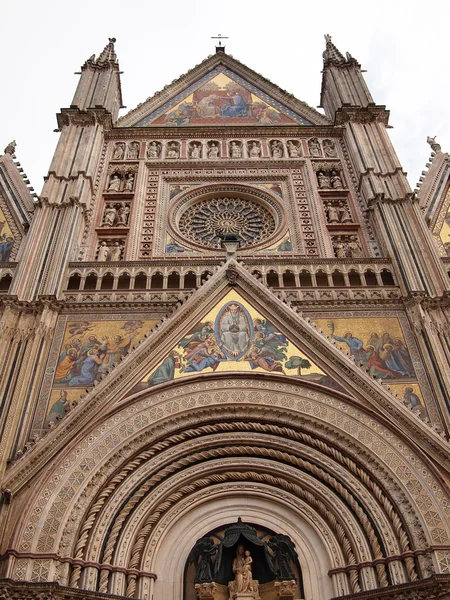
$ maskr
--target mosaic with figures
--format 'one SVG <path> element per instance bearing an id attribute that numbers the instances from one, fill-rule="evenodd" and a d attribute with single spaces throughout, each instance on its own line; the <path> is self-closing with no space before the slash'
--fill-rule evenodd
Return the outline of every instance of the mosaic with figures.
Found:
<path id="1" fill-rule="evenodd" d="M 0 262 L 8 262 L 10 259 L 14 244 L 14 239 L 13 234 L 9 226 L 6 218 L 3 212 L 0 207 Z"/>
<path id="2" fill-rule="evenodd" d="M 194 327 L 181 339 L 179 343 L 141 383 L 134 388 L 134 392 L 162 383 L 202 372 L 221 372 L 232 371 L 263 372 L 281 375 L 288 375 L 308 381 L 312 381 L 337 389 L 341 389 L 337 382 L 327 375 L 290 342 L 288 338 L 238 294 L 232 291 Z"/>
<path id="3" fill-rule="evenodd" d="M 90 315 L 62 316 L 58 321 L 40 395 L 34 428 L 48 427 L 51 422 L 58 421 L 77 404 L 86 392 L 103 373 L 119 363 L 122 357 L 152 329 L 158 320 L 149 318 L 149 314 L 103 315 Z"/>
<path id="4" fill-rule="evenodd" d="M 294 124 L 309 125 L 308 121 L 272 98 L 236 74 L 219 66 L 164 105 L 140 121 L 136 126 L 141 127 L 152 125 L 183 126 L 221 124 L 265 125 L 284 124 Z"/>

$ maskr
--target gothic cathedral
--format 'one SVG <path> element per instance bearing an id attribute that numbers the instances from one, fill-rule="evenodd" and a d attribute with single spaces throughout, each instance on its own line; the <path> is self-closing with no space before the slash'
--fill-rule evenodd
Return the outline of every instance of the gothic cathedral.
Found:
<path id="1" fill-rule="evenodd" d="M 32 193 L 11 141 L 0 158 L 0 481 L 0 596 L 1 600 L 329 600 L 426 600 L 450 598 L 450 279 L 450 156 L 430 137 L 431 156 L 416 191 L 410 187 L 387 134 L 389 110 L 373 101 L 357 60 L 340 52 L 326 35 L 320 113 L 228 55 L 219 43 L 215 54 L 122 117 L 120 71 L 112 38 L 100 55 L 84 62 L 72 104 L 58 113 L 59 141 L 40 197 Z"/>

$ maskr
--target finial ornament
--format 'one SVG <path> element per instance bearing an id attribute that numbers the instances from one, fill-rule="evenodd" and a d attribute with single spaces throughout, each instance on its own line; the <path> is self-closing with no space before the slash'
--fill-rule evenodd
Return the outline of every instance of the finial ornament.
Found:
<path id="1" fill-rule="evenodd" d="M 441 151 L 441 145 L 439 144 L 435 141 L 436 137 L 436 136 L 433 137 L 427 136 L 427 142 L 431 147 L 434 152 L 436 152 L 436 153 Z"/>
<path id="2" fill-rule="evenodd" d="M 15 151 L 17 144 L 15 140 L 14 140 L 8 144 L 4 150 L 4 153 L 12 155 L 15 154 Z"/>
<path id="3" fill-rule="evenodd" d="M 219 52 L 224 52 L 225 50 L 225 45 L 222 45 L 221 41 L 225 39 L 230 39 L 226 36 L 222 36 L 221 34 L 216 35 L 218 36 L 212 36 L 211 39 L 215 39 L 219 40 L 218 45 L 216 45 L 216 53 Z"/>
<path id="4" fill-rule="evenodd" d="M 324 37 L 327 44 L 332 42 L 332 38 L 330 34 L 325 34 Z"/>

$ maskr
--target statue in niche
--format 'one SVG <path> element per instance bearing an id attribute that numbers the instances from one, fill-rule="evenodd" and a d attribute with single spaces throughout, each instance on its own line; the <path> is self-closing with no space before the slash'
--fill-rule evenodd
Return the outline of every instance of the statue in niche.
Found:
<path id="1" fill-rule="evenodd" d="M 109 183 L 109 187 L 107 189 L 108 192 L 112 191 L 115 192 L 119 192 L 120 190 L 121 180 L 118 174 L 116 173 L 112 175 Z"/>
<path id="2" fill-rule="evenodd" d="M 128 206 L 123 203 L 122 203 L 118 211 L 117 216 L 117 225 L 120 226 L 126 226 L 128 225 L 128 221 L 130 210 Z"/>
<path id="3" fill-rule="evenodd" d="M 327 139 L 323 141 L 323 147 L 325 156 L 331 158 L 336 157 L 336 151 L 334 143 L 332 140 Z"/>
<path id="4" fill-rule="evenodd" d="M 122 248 L 118 241 L 116 241 L 110 249 L 109 248 L 110 252 L 109 260 L 114 261 L 119 261 L 121 258 Z"/>
<path id="5" fill-rule="evenodd" d="M 241 158 L 242 156 L 242 151 L 239 145 L 235 142 L 231 142 L 230 148 L 231 152 L 231 157 L 234 158 Z"/>
<path id="6" fill-rule="evenodd" d="M 283 156 L 283 146 L 281 142 L 277 140 L 275 140 L 271 142 L 271 146 L 272 156 L 274 158 L 282 158 Z"/>
<path id="7" fill-rule="evenodd" d="M 326 209 L 327 219 L 329 224 L 334 224 L 339 223 L 339 215 L 337 207 L 330 203 L 328 203 Z"/>
<path id="8" fill-rule="evenodd" d="M 159 158 L 160 154 L 160 146 L 154 141 L 148 145 L 147 154 L 147 158 L 152 159 Z"/>
<path id="9" fill-rule="evenodd" d="M 201 145 L 199 144 L 192 144 L 191 149 L 191 158 L 193 159 L 197 159 L 201 158 Z"/>
<path id="10" fill-rule="evenodd" d="M 340 236 L 338 236 L 335 240 L 333 244 L 335 252 L 336 258 L 346 258 L 347 245 L 343 242 Z"/>
<path id="11" fill-rule="evenodd" d="M 113 160 L 123 160 L 125 151 L 125 145 L 122 143 L 116 143 L 113 153 Z"/>
<path id="12" fill-rule="evenodd" d="M 291 562 L 295 562 L 298 557 L 294 544 L 288 535 L 281 534 L 276 534 L 270 538 L 268 544 L 274 555 L 277 566 L 277 578 L 281 580 L 292 580 L 296 578 L 291 568 Z"/>
<path id="13" fill-rule="evenodd" d="M 258 143 L 256 142 L 252 142 L 250 145 L 249 150 L 249 154 L 250 158 L 259 158 L 261 154 L 261 150 Z"/>
<path id="14" fill-rule="evenodd" d="M 128 176 L 127 174 L 125 184 L 124 188 L 124 191 L 133 191 L 134 187 L 134 185 L 135 177 L 133 173 L 128 173 Z"/>
<path id="15" fill-rule="evenodd" d="M 217 546 L 210 537 L 206 537 L 198 539 L 188 558 L 188 565 L 194 563 L 196 571 L 195 578 L 195 583 L 209 582 L 213 581 L 213 571 L 212 558 L 215 554 L 217 550 Z"/>
<path id="16" fill-rule="evenodd" d="M 322 152 L 320 144 L 317 138 L 313 138 L 308 141 L 308 144 L 311 157 L 316 157 L 314 158 L 322 157 Z"/>
<path id="17" fill-rule="evenodd" d="M 288 141 L 287 144 L 290 158 L 296 158 L 300 156 L 298 146 L 291 141 Z"/>
<path id="18" fill-rule="evenodd" d="M 167 158 L 174 159 L 178 158 L 179 156 L 179 149 L 178 145 L 174 142 L 170 143 L 169 144 L 167 150 Z"/>
<path id="19" fill-rule="evenodd" d="M 347 205 L 341 202 L 340 201 L 338 208 L 339 218 L 339 222 L 343 223 L 344 224 L 348 223 L 352 223 L 352 218 L 351 216 Z"/>
<path id="20" fill-rule="evenodd" d="M 102 262 L 107 261 L 108 259 L 108 255 L 109 249 L 107 244 L 106 241 L 101 241 L 103 242 L 100 242 L 99 248 L 97 256 L 97 261 Z"/>
<path id="21" fill-rule="evenodd" d="M 331 187 L 334 189 L 342 189 L 343 187 L 342 180 L 337 171 L 333 170 L 332 169 L 330 179 Z"/>
<path id="22" fill-rule="evenodd" d="M 219 149 L 217 144 L 213 142 L 212 142 L 209 148 L 208 153 L 208 157 L 209 159 L 213 159 L 218 158 L 219 153 Z"/>
<path id="23" fill-rule="evenodd" d="M 108 227 L 112 227 L 115 225 L 117 214 L 117 209 L 112 205 L 106 205 L 104 215 L 103 226 Z"/>
<path id="24" fill-rule="evenodd" d="M 140 147 L 138 142 L 131 142 L 129 145 L 127 155 L 127 159 L 131 160 L 135 160 L 138 159 Z"/>
<path id="25" fill-rule="evenodd" d="M 320 189 L 326 189 L 330 188 L 330 179 L 323 171 L 319 171 L 317 175 L 318 184 Z"/>
<path id="26" fill-rule="evenodd" d="M 238 545 L 236 552 L 236 556 L 233 561 L 232 566 L 232 570 L 235 577 L 234 581 L 230 581 L 228 585 L 231 597 L 241 594 L 255 593 L 254 584 L 252 577 L 252 564 L 253 560 L 251 557 L 250 551 L 245 551 L 244 545 Z"/>
<path id="27" fill-rule="evenodd" d="M 349 253 L 351 258 L 358 258 L 363 256 L 363 253 L 361 245 L 356 236 L 352 236 L 349 241 L 348 246 Z"/>

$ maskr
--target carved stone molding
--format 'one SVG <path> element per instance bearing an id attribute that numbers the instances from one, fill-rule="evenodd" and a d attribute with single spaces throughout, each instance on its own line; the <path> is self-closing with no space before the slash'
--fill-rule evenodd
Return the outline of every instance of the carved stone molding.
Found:
<path id="1" fill-rule="evenodd" d="M 388 125 L 390 111 L 386 110 L 385 106 L 370 105 L 366 107 L 341 107 L 336 111 L 335 120 L 335 125 L 339 126 L 350 121 L 353 122 L 364 124 L 372 122 L 379 122 L 385 125 Z"/>

